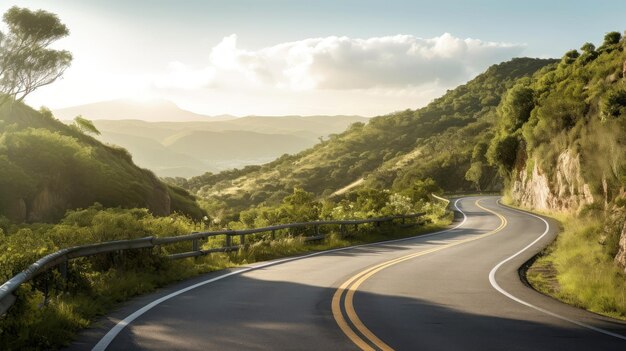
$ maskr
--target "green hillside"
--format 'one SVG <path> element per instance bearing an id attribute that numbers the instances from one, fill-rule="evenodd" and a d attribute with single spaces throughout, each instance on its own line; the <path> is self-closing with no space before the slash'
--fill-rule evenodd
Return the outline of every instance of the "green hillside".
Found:
<path id="1" fill-rule="evenodd" d="M 262 203 L 278 203 L 297 186 L 318 196 L 327 195 L 363 177 L 371 184 L 400 187 L 423 177 L 432 177 L 448 191 L 476 189 L 475 183 L 465 180 L 464 176 L 472 160 L 472 152 L 475 145 L 488 142 L 501 94 L 521 77 L 527 77 L 556 60 L 521 58 L 493 66 L 471 81 L 449 92 L 422 109 L 403 111 L 384 116 L 372 118 L 368 124 L 355 123 L 345 132 L 337 134 L 307 150 L 295 155 L 282 157 L 259 168 L 252 167 L 218 176 L 208 174 L 179 183 L 209 200 L 227 204 L 231 208 L 244 208 Z M 484 188 L 497 189 L 502 185 L 498 179 L 480 181 Z M 485 178 L 496 171 L 485 169 Z"/>
<path id="2" fill-rule="evenodd" d="M 55 221 L 61 218 L 67 210 L 89 206 L 96 202 L 106 207 L 147 208 L 156 215 L 166 215 L 176 211 L 200 218 L 204 214 L 196 204 L 194 198 L 184 190 L 165 185 L 149 171 L 137 167 L 133 162 L 130 154 L 124 149 L 106 146 L 75 128 L 66 125 L 57 120 L 47 111 L 38 112 L 22 104 L 4 104 L 0 110 L 0 214 L 16 222 L 26 221 L 30 222 Z"/>
<path id="3" fill-rule="evenodd" d="M 535 160 L 552 184 L 557 184 L 557 167 L 564 150 L 580 156 L 582 181 L 588 183 L 592 195 L 608 203 L 615 199 L 626 184 L 626 86 L 624 74 L 626 56 L 624 52 L 625 41 L 616 31 L 606 35 L 603 45 L 597 48 L 589 42 L 582 46 L 581 53 L 575 50 L 567 52 L 556 67 L 530 79 L 520 80 L 506 95 L 499 111 L 501 117 L 497 126 L 497 137 L 492 143 L 488 154 L 507 176 L 516 176 L 515 171 L 524 168 L 531 172 Z M 562 197 L 575 194 L 565 193 Z"/>
<path id="4" fill-rule="evenodd" d="M 509 185 L 507 189 L 508 197 L 518 205 L 547 212 L 561 218 L 564 227 L 557 239 L 530 268 L 529 279 L 536 288 L 574 305 L 617 318 L 626 319 L 626 302 L 623 295 L 626 290 L 626 169 L 626 40 L 617 32 L 609 32 L 598 49 L 591 43 L 584 43 L 579 51 L 572 50 L 564 54 L 557 66 L 530 79 L 521 80 L 507 92 L 499 109 L 499 118 L 494 139 L 487 152 L 488 159 L 497 166 Z"/>

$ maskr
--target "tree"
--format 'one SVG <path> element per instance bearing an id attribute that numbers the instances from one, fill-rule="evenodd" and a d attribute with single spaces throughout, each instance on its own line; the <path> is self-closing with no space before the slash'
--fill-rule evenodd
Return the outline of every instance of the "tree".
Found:
<path id="1" fill-rule="evenodd" d="M 428 201 L 431 194 L 440 194 L 444 191 L 437 185 L 436 181 L 431 178 L 427 178 L 425 179 L 421 179 L 415 180 L 411 186 L 403 191 L 402 194 L 408 196 L 412 202 L 423 201 Z"/>
<path id="2" fill-rule="evenodd" d="M 279 209 L 285 210 L 287 217 L 282 219 L 287 222 L 292 221 L 302 221 L 302 222 L 315 220 L 319 218 L 319 212 L 321 204 L 315 200 L 315 195 L 300 188 L 294 188 L 293 193 L 283 199 L 282 205 Z"/>
<path id="3" fill-rule="evenodd" d="M 483 174 L 483 164 L 481 161 L 471 162 L 470 168 L 467 171 L 465 175 L 465 179 L 473 183 L 476 188 L 477 191 L 481 191 L 481 181 Z"/>
<path id="4" fill-rule="evenodd" d="M 487 162 L 486 156 L 489 146 L 486 142 L 481 142 L 476 144 L 472 152 L 472 162 L 469 168 L 465 174 L 465 179 L 473 183 L 476 188 L 476 190 L 481 191 L 481 181 L 483 177 L 484 171 L 485 166 Z"/>
<path id="5" fill-rule="evenodd" d="M 8 97 L 20 102 L 29 94 L 38 88 L 50 84 L 60 78 L 71 62 L 72 56 L 68 51 L 48 49 L 51 44 L 69 34 L 68 28 L 60 21 L 56 15 L 42 10 L 32 11 L 28 9 L 14 6 L 4 14 L 3 19 L 8 28 L 7 34 L 0 33 L 0 93 L 4 94 L 4 102 Z"/>
<path id="6" fill-rule="evenodd" d="M 562 58 L 561 62 L 565 64 L 570 64 L 576 61 L 576 60 L 580 55 L 578 51 L 576 50 L 571 50 L 567 52 L 566 52 Z"/>
<path id="7" fill-rule="evenodd" d="M 101 134 L 97 128 L 95 126 L 92 121 L 82 117 L 81 115 L 74 117 L 74 123 L 73 125 L 82 132 L 85 133 L 90 134 L 99 135 Z"/>
<path id="8" fill-rule="evenodd" d="M 617 88 L 611 90 L 603 97 L 602 102 L 602 107 L 603 117 L 618 117 L 621 115 L 626 115 L 626 90 Z"/>
<path id="9" fill-rule="evenodd" d="M 595 45 L 589 42 L 587 42 L 579 49 L 582 51 L 586 53 L 593 52 L 595 51 Z"/>
<path id="10" fill-rule="evenodd" d="M 617 43 L 618 45 L 621 39 L 621 34 L 618 32 L 609 32 L 604 36 L 604 40 L 602 45 L 598 48 L 598 52 L 603 53 L 607 53 L 617 48 Z"/>
<path id="11" fill-rule="evenodd" d="M 504 135 L 506 136 L 501 136 L 493 140 L 487 152 L 487 158 L 490 164 L 499 166 L 500 170 L 503 171 L 510 172 L 513 168 L 515 164 L 519 142 L 518 138 L 512 135 Z"/>
<path id="12" fill-rule="evenodd" d="M 605 35 L 604 38 L 603 46 L 618 44 L 621 38 L 621 34 L 618 32 L 617 32 L 613 31 L 615 32 L 610 32 Z"/>
<path id="13" fill-rule="evenodd" d="M 583 45 L 580 49 L 583 53 L 580 57 L 583 63 L 587 63 L 597 58 L 598 54 L 596 50 L 596 48 L 594 44 L 588 42 L 584 44 Z"/>
<path id="14" fill-rule="evenodd" d="M 534 91 L 530 88 L 522 84 L 518 84 L 509 90 L 504 97 L 502 102 L 498 109 L 499 114 L 501 115 L 500 124 L 506 132 L 513 132 L 520 128 L 529 119 L 530 114 L 534 107 Z"/>

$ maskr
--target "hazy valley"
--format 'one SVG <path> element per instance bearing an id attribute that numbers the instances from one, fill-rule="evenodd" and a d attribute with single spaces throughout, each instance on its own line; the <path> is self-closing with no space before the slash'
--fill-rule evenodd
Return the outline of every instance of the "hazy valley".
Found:
<path id="1" fill-rule="evenodd" d="M 118 100 L 68 108 L 54 111 L 55 116 L 60 119 L 69 121 L 79 114 L 91 120 L 101 133 L 98 138 L 103 142 L 119 146 L 128 150 L 137 164 L 153 171 L 160 177 L 190 177 L 200 175 L 206 172 L 217 172 L 228 169 L 267 163 L 284 154 L 294 154 L 310 147 L 333 134 L 341 132 L 351 124 L 357 122 L 367 122 L 367 118 L 356 116 L 251 116 L 244 117 L 224 116 L 205 116 L 188 112 L 167 101 L 161 100 L 142 102 Z"/>

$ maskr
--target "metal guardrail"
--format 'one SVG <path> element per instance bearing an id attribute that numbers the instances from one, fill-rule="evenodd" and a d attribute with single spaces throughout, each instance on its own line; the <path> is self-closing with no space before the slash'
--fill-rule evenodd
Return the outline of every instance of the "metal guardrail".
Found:
<path id="1" fill-rule="evenodd" d="M 271 232 L 274 240 L 276 230 L 311 227 L 315 228 L 315 236 L 304 237 L 305 242 L 325 239 L 326 234 L 320 234 L 320 226 L 339 225 L 342 235 L 347 234 L 347 226 L 354 225 L 355 229 L 360 224 L 390 222 L 396 219 L 401 219 L 404 225 L 406 219 L 413 218 L 418 218 L 424 215 L 423 213 L 412 214 L 356 220 L 319 221 L 283 224 L 279 225 L 259 228 L 238 230 L 225 230 L 194 233 L 180 236 L 159 238 L 153 237 L 148 237 L 136 239 L 115 241 L 66 248 L 43 257 L 15 276 L 0 286 L 0 315 L 4 314 L 16 300 L 14 293 L 22 284 L 32 279 L 38 275 L 50 269 L 58 266 L 62 276 L 67 276 L 67 264 L 70 259 L 127 250 L 146 248 L 188 241 L 192 241 L 192 251 L 167 255 L 171 259 L 180 259 L 205 255 L 215 252 L 227 252 L 236 251 L 245 246 L 245 236 L 258 233 Z M 224 247 L 201 250 L 199 241 L 211 237 L 219 236 L 225 234 L 226 242 Z M 239 236 L 239 245 L 232 245 L 232 236 Z"/>

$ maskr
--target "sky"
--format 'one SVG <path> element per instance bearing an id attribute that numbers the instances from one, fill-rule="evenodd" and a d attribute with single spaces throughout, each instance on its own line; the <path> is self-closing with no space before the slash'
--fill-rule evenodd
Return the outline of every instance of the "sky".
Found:
<path id="1" fill-rule="evenodd" d="M 322 0 L 310 1 L 262 0 L 186 1 L 144 0 L 0 0 L 0 13 L 14 5 L 53 12 L 69 27 L 71 34 L 54 45 L 72 52 L 74 60 L 62 79 L 33 93 L 25 100 L 34 107 L 45 106 L 53 109 L 121 98 L 143 101 L 158 98 L 170 100 L 186 110 L 209 115 L 284 115 L 352 114 L 372 116 L 421 107 L 442 94 L 474 77 L 491 65 L 516 57 L 560 57 L 568 50 L 578 48 L 585 42 L 601 43 L 604 33 L 611 31 L 624 32 L 626 1 L 535 0 L 419 1 Z"/>

